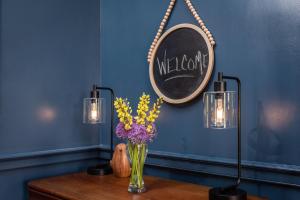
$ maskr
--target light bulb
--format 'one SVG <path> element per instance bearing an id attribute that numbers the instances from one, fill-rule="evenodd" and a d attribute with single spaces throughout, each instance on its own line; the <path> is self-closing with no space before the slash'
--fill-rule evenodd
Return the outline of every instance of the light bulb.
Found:
<path id="1" fill-rule="evenodd" d="M 225 115 L 223 104 L 223 100 L 222 98 L 218 98 L 217 100 L 216 98 L 216 111 L 215 116 L 216 114 L 215 118 L 216 126 L 219 127 L 223 127 L 224 125 L 224 118 L 225 120 L 224 113 Z"/>
<path id="2" fill-rule="evenodd" d="M 99 117 L 98 108 L 97 102 L 92 102 L 91 105 L 90 114 L 90 118 L 89 116 L 90 120 L 95 121 L 97 121 Z"/>

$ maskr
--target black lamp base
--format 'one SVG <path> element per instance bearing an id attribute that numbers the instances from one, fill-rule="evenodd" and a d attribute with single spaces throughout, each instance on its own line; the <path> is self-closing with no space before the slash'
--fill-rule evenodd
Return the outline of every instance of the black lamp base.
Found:
<path id="1" fill-rule="evenodd" d="M 112 169 L 109 163 L 104 163 L 106 164 L 101 164 L 96 166 L 90 167 L 87 169 L 87 173 L 90 175 L 94 175 L 101 176 L 111 174 L 113 173 Z"/>
<path id="2" fill-rule="evenodd" d="M 209 200 L 247 200 L 247 195 L 246 191 L 239 189 L 236 187 L 224 188 L 220 188 L 220 187 L 218 188 L 213 188 L 209 190 Z"/>

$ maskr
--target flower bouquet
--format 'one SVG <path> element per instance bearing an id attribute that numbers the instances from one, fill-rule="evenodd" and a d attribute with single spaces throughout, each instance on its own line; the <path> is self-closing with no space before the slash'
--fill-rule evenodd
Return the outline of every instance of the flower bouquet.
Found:
<path id="1" fill-rule="evenodd" d="M 154 123 L 158 116 L 160 112 L 160 108 L 163 102 L 162 98 L 158 98 L 149 111 L 150 96 L 143 93 L 138 104 L 137 115 L 133 117 L 132 114 L 132 109 L 127 99 L 120 98 L 116 98 L 114 105 L 118 114 L 119 122 L 116 128 L 116 135 L 120 138 L 128 141 L 127 146 L 127 151 L 130 159 L 131 165 L 131 172 L 130 183 L 128 189 L 129 192 L 138 193 L 144 192 L 146 190 L 144 185 L 143 176 L 143 171 L 144 165 L 148 150 L 147 143 L 152 142 L 157 134 L 157 130 Z"/>

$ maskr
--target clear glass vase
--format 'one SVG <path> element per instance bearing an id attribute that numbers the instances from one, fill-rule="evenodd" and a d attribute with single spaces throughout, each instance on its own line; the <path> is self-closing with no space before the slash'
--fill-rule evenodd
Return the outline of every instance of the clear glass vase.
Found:
<path id="1" fill-rule="evenodd" d="M 127 148 L 127 152 L 129 156 L 131 165 L 131 172 L 130 181 L 128 189 L 128 192 L 135 193 L 141 193 L 146 191 L 145 184 L 144 186 L 143 173 L 144 165 L 147 155 L 148 151 L 148 147 L 147 144 L 134 144 L 129 141 L 128 140 Z"/>

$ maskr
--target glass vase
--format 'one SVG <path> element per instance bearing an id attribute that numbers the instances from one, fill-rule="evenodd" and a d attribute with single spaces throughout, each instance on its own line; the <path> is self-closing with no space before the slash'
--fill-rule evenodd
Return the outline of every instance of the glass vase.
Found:
<path id="1" fill-rule="evenodd" d="M 130 181 L 128 189 L 128 192 L 135 193 L 141 193 L 146 191 L 145 184 L 144 186 L 143 173 L 144 165 L 147 155 L 148 151 L 148 147 L 147 144 L 134 144 L 129 141 L 127 145 L 127 151 L 130 159 L 131 167 L 131 172 Z"/>

